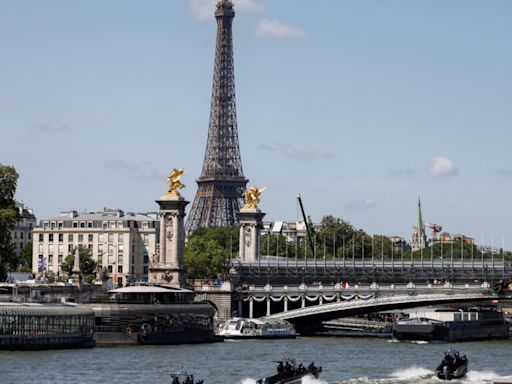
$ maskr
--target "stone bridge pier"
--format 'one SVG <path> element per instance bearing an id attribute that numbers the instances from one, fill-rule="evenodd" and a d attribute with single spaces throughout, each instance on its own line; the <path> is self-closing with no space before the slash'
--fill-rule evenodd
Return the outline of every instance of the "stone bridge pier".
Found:
<path id="1" fill-rule="evenodd" d="M 215 307 L 217 314 L 217 320 L 222 321 L 227 320 L 234 316 L 236 308 L 233 307 L 235 293 L 230 282 L 224 282 L 220 285 L 208 284 L 209 283 L 196 284 L 194 288 L 195 296 L 195 301 L 208 301 Z"/>

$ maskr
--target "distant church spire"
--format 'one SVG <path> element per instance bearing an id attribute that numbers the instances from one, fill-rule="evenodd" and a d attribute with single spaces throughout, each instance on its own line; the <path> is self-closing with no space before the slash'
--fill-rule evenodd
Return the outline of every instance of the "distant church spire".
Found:
<path id="1" fill-rule="evenodd" d="M 421 204 L 421 200 L 419 195 L 418 197 L 418 205 L 417 220 L 416 227 L 417 227 L 422 230 L 424 230 L 424 226 L 422 218 Z"/>
<path id="2" fill-rule="evenodd" d="M 411 247 L 412 251 L 417 251 L 422 249 L 426 247 L 427 242 L 426 233 L 425 235 L 424 225 L 422 217 L 421 204 L 421 200 L 418 196 L 418 205 L 416 225 L 414 226 L 412 230 L 411 243 Z"/>

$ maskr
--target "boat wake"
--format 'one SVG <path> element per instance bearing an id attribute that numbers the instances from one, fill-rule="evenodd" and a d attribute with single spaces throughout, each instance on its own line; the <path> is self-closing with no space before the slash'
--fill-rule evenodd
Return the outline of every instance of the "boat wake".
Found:
<path id="1" fill-rule="evenodd" d="M 315 379 L 314 377 L 310 376 L 305 376 L 302 380 L 301 384 L 329 384 L 325 381 L 323 381 L 319 379 Z M 249 378 L 245 378 L 239 383 L 242 384 L 254 384 L 256 383 L 256 379 Z"/>
<path id="2" fill-rule="evenodd" d="M 336 383 L 338 384 L 440 384 L 445 383 L 445 381 L 438 379 L 432 370 L 421 367 L 413 366 L 411 367 L 394 371 L 389 377 L 379 378 L 375 378 L 363 377 L 345 380 Z M 497 374 L 491 371 L 469 371 L 467 375 L 462 379 L 449 381 L 452 384 L 458 383 L 463 384 L 488 384 L 492 382 L 492 379 L 497 377 Z"/>
<path id="3" fill-rule="evenodd" d="M 443 384 L 445 381 L 438 379 L 435 375 L 432 369 L 428 369 L 423 367 L 413 366 L 406 368 L 393 371 L 389 377 L 379 378 L 375 378 L 363 377 L 344 380 L 334 382 L 337 384 Z M 470 370 L 464 378 L 457 380 L 451 380 L 449 384 L 490 384 L 494 378 L 500 377 L 495 372 L 489 371 L 480 371 Z M 328 384 L 328 382 L 308 376 L 303 378 L 302 384 Z M 256 384 L 256 379 L 246 378 L 239 383 L 241 384 Z"/>

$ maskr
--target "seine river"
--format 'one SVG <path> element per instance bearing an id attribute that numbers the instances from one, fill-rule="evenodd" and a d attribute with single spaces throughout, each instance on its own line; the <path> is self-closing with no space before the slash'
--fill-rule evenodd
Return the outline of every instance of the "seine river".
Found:
<path id="1" fill-rule="evenodd" d="M 169 383 L 168 372 L 181 368 L 192 371 L 198 379 L 203 378 L 206 384 L 251 384 L 257 378 L 274 373 L 276 365 L 273 361 L 287 356 L 306 363 L 313 361 L 325 369 L 319 380 L 304 380 L 308 384 L 342 383 L 351 384 L 376 383 L 382 384 L 401 383 L 442 383 L 431 372 L 441 359 L 443 351 L 452 346 L 468 356 L 470 368 L 466 379 L 451 383 L 485 383 L 494 377 L 512 375 L 511 353 L 512 349 L 512 340 L 453 344 L 422 344 L 406 342 L 393 342 L 389 339 L 357 338 L 311 337 L 292 340 L 276 340 L 272 341 L 252 340 L 199 345 L 165 346 L 104 347 L 86 350 L 67 350 L 32 352 L 0 352 L 0 384 L 32 383 L 43 384 L 69 383 L 86 384 L 95 383 L 152 384 Z"/>

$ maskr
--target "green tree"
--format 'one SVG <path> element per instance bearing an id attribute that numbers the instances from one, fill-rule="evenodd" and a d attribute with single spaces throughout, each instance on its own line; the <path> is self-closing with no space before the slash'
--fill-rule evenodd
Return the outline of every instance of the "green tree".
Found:
<path id="1" fill-rule="evenodd" d="M 32 272 L 32 263 L 33 243 L 29 241 L 21 251 L 20 257 L 18 261 L 18 264 L 17 271 L 22 272 Z"/>
<path id="2" fill-rule="evenodd" d="M 295 257 L 295 244 L 292 242 L 288 242 L 286 237 L 280 234 L 266 234 L 261 236 L 260 242 L 261 254 L 263 255 L 267 255 L 285 257 Z"/>
<path id="3" fill-rule="evenodd" d="M 229 227 L 222 227 L 200 228 L 196 229 L 188 239 L 185 250 L 185 262 L 187 266 L 187 274 L 189 278 L 202 278 L 209 279 L 227 275 L 229 268 L 229 260 L 238 256 L 239 248 L 239 226 L 231 226 Z"/>
<path id="4" fill-rule="evenodd" d="M 97 262 L 93 260 L 91 256 L 88 248 L 79 245 L 80 263 L 80 267 L 81 273 L 84 277 L 85 281 L 91 283 L 94 279 L 97 268 Z M 71 276 L 75 258 L 76 248 L 75 246 L 71 252 L 64 260 L 61 265 L 61 270 L 69 276 Z"/>
<path id="5" fill-rule="evenodd" d="M 10 232 L 14 225 L 18 217 L 18 212 L 15 206 L 14 198 L 16 190 L 18 175 L 14 167 L 0 164 L 0 281 L 5 280 L 7 271 L 15 269 L 17 262 L 13 246 L 11 240 L 11 236 Z"/>
<path id="6" fill-rule="evenodd" d="M 194 236 L 196 237 L 191 237 L 187 243 L 185 251 L 185 261 L 187 268 L 187 273 L 189 278 L 211 279 L 216 278 L 219 276 L 226 277 L 229 267 L 230 253 L 215 240 L 204 238 L 200 236 Z"/>
<path id="7" fill-rule="evenodd" d="M 235 257 L 238 255 L 239 247 L 239 226 L 229 226 L 227 227 L 222 227 L 200 228 L 196 229 L 193 233 L 190 238 L 199 237 L 205 240 L 214 240 L 223 248 Z"/>

